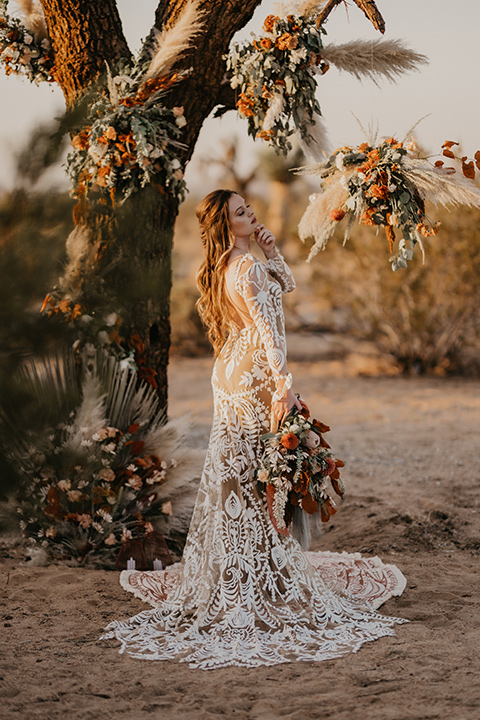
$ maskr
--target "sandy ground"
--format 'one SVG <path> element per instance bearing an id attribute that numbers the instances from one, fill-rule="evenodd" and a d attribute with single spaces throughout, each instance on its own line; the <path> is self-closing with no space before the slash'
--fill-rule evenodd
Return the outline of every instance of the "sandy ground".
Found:
<path id="1" fill-rule="evenodd" d="M 2 648 L 0 659 L 0 717 L 4 720 L 129 718 L 196 719 L 233 718 L 241 720 L 310 719 L 361 720 L 477 720 L 480 716 L 480 636 L 478 559 L 480 546 L 478 483 L 480 476 L 480 381 L 355 376 L 368 371 L 363 360 L 342 364 L 335 362 L 292 362 L 296 388 L 308 399 L 316 416 L 334 427 L 328 439 L 348 465 L 343 475 L 347 483 L 347 498 L 314 547 L 377 554 L 387 561 L 396 563 L 409 578 L 404 595 L 385 604 L 384 612 L 411 620 L 397 629 L 397 636 L 367 644 L 356 654 L 323 663 L 298 663 L 251 670 L 232 668 L 215 671 L 193 670 L 183 664 L 141 661 L 118 655 L 115 641 L 97 642 L 102 628 L 112 619 L 132 615 L 146 606 L 120 589 L 117 573 L 71 568 L 64 566 L 28 567 L 14 549 L 4 549 L 1 562 Z M 212 411 L 209 382 L 211 360 L 175 358 L 171 368 L 171 406 L 176 414 L 191 412 L 199 445 L 206 440 Z"/>

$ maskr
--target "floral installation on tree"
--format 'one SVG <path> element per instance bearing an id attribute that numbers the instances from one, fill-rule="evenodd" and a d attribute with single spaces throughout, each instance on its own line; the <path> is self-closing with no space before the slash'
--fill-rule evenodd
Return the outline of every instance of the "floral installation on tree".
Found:
<path id="1" fill-rule="evenodd" d="M 480 152 L 476 153 L 472 161 L 466 156 L 461 158 L 463 174 L 457 173 L 454 167 L 446 167 L 441 159 L 432 164 L 427 158 L 419 158 L 419 151 L 414 139 L 399 141 L 391 136 L 378 143 L 376 137 L 355 147 L 345 146 L 336 150 L 325 162 L 301 168 L 298 173 L 320 176 L 324 191 L 312 195 L 308 206 L 299 224 L 299 236 L 303 240 L 313 236 L 315 243 L 310 253 L 309 260 L 324 248 L 339 223 L 346 218 L 344 242 L 349 238 L 353 222 L 357 219 L 362 224 L 384 229 L 388 243 L 392 271 L 407 267 L 407 263 L 412 259 L 415 246 L 419 245 L 424 255 L 422 239 L 437 234 L 441 224 L 430 219 L 425 212 L 425 202 L 443 206 L 454 205 L 480 206 L 480 190 L 470 181 L 475 175 L 474 162 L 480 169 Z M 445 157 L 455 158 L 451 147 L 458 144 L 447 140 L 442 146 Z"/>
<path id="2" fill-rule="evenodd" d="M 330 427 L 314 419 L 309 420 L 309 412 L 305 405 L 300 413 L 295 407 L 285 419 L 276 433 L 271 432 L 261 436 L 262 450 L 256 476 L 258 482 L 265 486 L 266 498 L 272 523 L 279 533 L 289 535 L 287 528 L 294 518 L 295 509 L 299 508 L 309 514 L 320 512 L 322 522 L 327 522 L 336 511 L 335 504 L 328 486 L 328 481 L 336 494 L 343 499 L 345 488 L 338 469 L 345 464 L 340 460 L 335 458 L 322 434 L 330 431 Z"/>
<path id="3" fill-rule="evenodd" d="M 4 64 L 6 75 L 16 74 L 25 76 L 37 85 L 41 82 L 56 82 L 55 69 L 52 51 L 42 10 L 30 11 L 29 7 L 32 3 L 27 0 L 19 0 L 17 4 L 26 9 L 26 19 L 24 23 L 20 19 L 10 17 L 7 12 L 8 0 L 0 0 L 0 61 Z"/>
<path id="4" fill-rule="evenodd" d="M 108 88 L 95 92 L 89 108 L 86 126 L 72 136 L 71 142 L 73 147 L 67 158 L 67 171 L 72 184 L 72 194 L 79 199 L 85 198 L 122 203 L 134 192 L 150 184 L 158 188 L 160 192 L 170 192 L 183 201 L 186 189 L 182 167 L 177 155 L 182 146 L 178 139 L 186 122 L 182 107 L 169 108 L 161 104 L 161 96 L 181 78 L 177 73 L 139 81 L 134 79 L 139 69 L 134 67 L 114 77 L 109 77 Z"/>
<path id="5" fill-rule="evenodd" d="M 8 449 L 10 458 L 23 480 L 16 501 L 21 534 L 56 559 L 75 559 L 79 562 L 99 561 L 110 566 L 121 547 L 161 532 L 168 538 L 171 524 L 177 534 L 188 530 L 188 511 L 192 509 L 195 487 L 194 478 L 199 477 L 202 457 L 186 445 L 184 422 L 167 422 L 154 390 L 139 379 L 129 366 L 90 346 L 86 351 L 80 371 L 73 355 L 65 356 L 63 362 L 48 360 L 25 367 L 20 378 L 25 387 L 31 387 L 41 402 L 46 422 L 38 429 L 28 431 L 17 428 L 13 436 L 18 438 Z M 171 515 L 176 512 L 175 501 L 180 495 L 185 506 L 176 520 Z M 4 426 L 12 427 L 11 414 L 2 409 L 0 418 Z"/>
<path id="6" fill-rule="evenodd" d="M 266 18 L 260 35 L 254 35 L 250 42 L 234 44 L 226 57 L 227 69 L 231 74 L 230 85 L 239 92 L 236 104 L 239 115 L 248 120 L 248 131 L 251 136 L 265 140 L 279 152 L 286 154 L 292 147 L 288 138 L 296 131 L 311 150 L 321 150 L 326 142 L 320 121 L 321 109 L 316 97 L 317 77 L 323 75 L 332 64 L 358 78 L 368 77 L 376 81 L 380 75 L 393 81 L 397 76 L 426 62 L 425 56 L 415 53 L 398 40 L 374 41 L 356 41 L 339 45 L 324 45 L 322 39 L 326 32 L 322 24 L 327 15 L 323 2 L 308 0 L 290 3 L 293 13 L 283 17 L 271 14 Z"/>

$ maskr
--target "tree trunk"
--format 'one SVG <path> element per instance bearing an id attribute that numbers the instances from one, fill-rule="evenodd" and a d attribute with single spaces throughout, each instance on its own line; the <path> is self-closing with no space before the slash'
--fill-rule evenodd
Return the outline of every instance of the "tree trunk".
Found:
<path id="1" fill-rule="evenodd" d="M 167 370 L 170 339 L 169 300 L 171 285 L 171 256 L 173 231 L 178 209 L 178 199 L 149 188 L 131 196 L 121 208 L 115 211 L 115 222 L 105 224 L 105 250 L 92 270 L 107 295 L 115 294 L 123 322 L 120 333 L 128 339 L 137 336 L 142 342 L 135 347 L 144 370 L 149 367 L 155 370 L 159 396 L 163 407 L 167 407 Z M 55 57 L 56 76 L 65 96 L 67 107 L 73 107 L 85 90 L 105 72 L 105 63 L 112 67 L 121 59 L 129 61 L 131 57 L 123 32 L 115 0 L 41 0 Z M 224 55 L 235 32 L 244 26 L 261 0 L 202 0 L 204 26 L 193 45 L 177 65 L 175 69 L 194 68 L 187 78 L 173 88 L 167 100 L 173 106 L 183 106 L 187 124 L 180 139 L 186 147 L 179 157 L 185 163 L 191 158 L 201 126 L 213 109 L 227 97 L 230 105 L 234 107 L 234 96 L 224 78 L 225 70 Z M 147 55 L 156 32 L 174 23 L 188 0 L 164 0 L 158 4 L 153 29 L 143 51 Z M 103 229 L 97 219 L 93 218 L 97 243 Z M 112 248 L 112 226 L 118 235 Z"/>

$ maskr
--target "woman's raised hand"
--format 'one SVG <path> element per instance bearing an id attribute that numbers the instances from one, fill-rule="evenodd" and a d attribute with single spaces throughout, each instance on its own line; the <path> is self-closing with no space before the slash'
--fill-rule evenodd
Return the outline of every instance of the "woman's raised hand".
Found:
<path id="1" fill-rule="evenodd" d="M 275 417 L 280 424 L 284 418 L 293 407 L 297 407 L 301 411 L 303 406 L 300 400 L 296 396 L 290 388 L 282 399 L 272 402 L 272 410 Z"/>
<path id="2" fill-rule="evenodd" d="M 261 249 L 267 259 L 271 259 L 276 256 L 277 252 L 275 244 L 276 240 L 272 232 L 267 229 L 264 224 L 258 224 L 254 232 L 254 237 L 257 244 Z"/>

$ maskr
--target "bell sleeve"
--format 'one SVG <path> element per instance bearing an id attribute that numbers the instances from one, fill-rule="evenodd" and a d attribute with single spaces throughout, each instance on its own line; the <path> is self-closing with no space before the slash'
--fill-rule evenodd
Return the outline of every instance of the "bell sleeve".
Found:
<path id="1" fill-rule="evenodd" d="M 286 340 L 283 325 L 278 318 L 268 286 L 268 277 L 266 264 L 249 257 L 249 263 L 245 270 L 236 277 L 236 289 L 245 301 L 250 315 L 265 348 L 268 362 L 274 377 L 276 389 L 272 398 L 273 402 L 281 399 L 292 386 L 292 376 L 287 367 Z"/>

